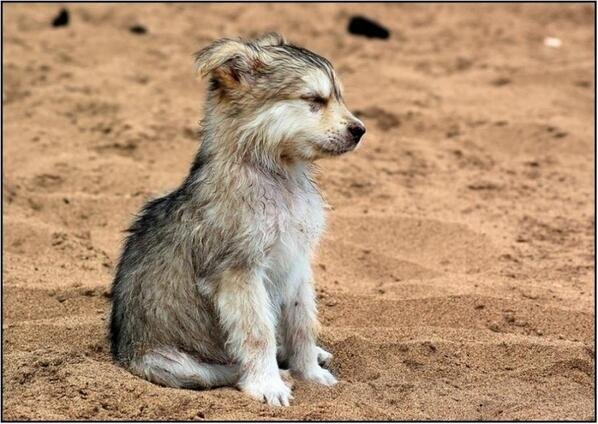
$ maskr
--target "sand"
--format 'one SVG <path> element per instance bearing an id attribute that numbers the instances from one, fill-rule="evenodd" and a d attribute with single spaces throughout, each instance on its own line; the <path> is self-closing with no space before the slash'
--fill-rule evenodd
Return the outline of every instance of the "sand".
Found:
<path id="1" fill-rule="evenodd" d="M 57 4 L 4 4 L 3 237 L 3 415 L 5 419 L 492 419 L 594 419 L 594 282 L 593 5 L 547 4 L 277 5 L 91 5 L 69 4 L 70 24 L 56 29 L 49 24 L 62 7 Z M 191 53 L 220 36 L 253 35 L 273 29 L 331 59 L 344 82 L 347 104 L 361 116 L 369 129 L 361 149 L 344 157 L 321 161 L 320 183 L 329 205 L 329 226 L 314 264 L 322 326 L 321 343 L 335 355 L 332 369 L 341 382 L 332 389 L 297 381 L 291 408 L 276 408 L 257 403 L 231 387 L 203 392 L 162 388 L 135 377 L 112 363 L 105 338 L 109 288 L 125 229 L 142 203 L 177 186 L 185 175 L 198 144 L 196 136 L 205 86 L 194 74 Z M 386 41 L 348 35 L 345 29 L 351 14 L 363 14 L 388 26 L 392 36 Z M 561 48 L 545 47 L 544 37 L 559 37 Z M 132 25 L 146 26 L 146 34 L 131 33 Z"/>

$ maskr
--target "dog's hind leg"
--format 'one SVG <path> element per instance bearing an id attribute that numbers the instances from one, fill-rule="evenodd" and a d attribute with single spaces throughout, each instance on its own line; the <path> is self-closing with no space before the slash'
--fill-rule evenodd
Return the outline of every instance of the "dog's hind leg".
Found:
<path id="1" fill-rule="evenodd" d="M 173 348 L 157 348 L 149 351 L 139 358 L 132 361 L 129 368 L 133 373 L 154 383 L 164 386 L 178 388 L 198 389 L 225 386 L 234 386 L 238 380 L 238 367 L 234 365 L 225 365 L 202 363 L 198 361 L 190 355 Z"/>

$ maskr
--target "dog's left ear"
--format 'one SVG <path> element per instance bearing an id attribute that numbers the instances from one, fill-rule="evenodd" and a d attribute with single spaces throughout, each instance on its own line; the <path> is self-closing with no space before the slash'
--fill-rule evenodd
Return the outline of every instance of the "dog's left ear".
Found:
<path id="1" fill-rule="evenodd" d="M 250 84 L 258 71 L 263 65 L 258 51 L 240 40 L 228 39 L 220 39 L 195 54 L 195 58 L 197 67 L 202 76 L 212 75 L 223 87 L 232 88 L 239 86 L 241 84 Z"/>
<path id="2" fill-rule="evenodd" d="M 261 47 L 276 46 L 281 46 L 286 44 L 286 41 L 283 36 L 279 34 L 274 32 L 263 34 L 263 35 L 252 40 L 251 43 Z"/>

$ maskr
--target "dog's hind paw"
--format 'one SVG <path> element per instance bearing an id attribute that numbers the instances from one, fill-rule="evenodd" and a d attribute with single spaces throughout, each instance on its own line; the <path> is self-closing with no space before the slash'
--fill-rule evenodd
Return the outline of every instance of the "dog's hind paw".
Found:
<path id="1" fill-rule="evenodd" d="M 317 357 L 318 363 L 320 366 L 324 366 L 328 367 L 333 359 L 333 355 L 325 350 L 318 346 L 316 347 L 317 353 Z"/>
<path id="2" fill-rule="evenodd" d="M 301 373 L 301 377 L 305 380 L 310 381 L 328 386 L 334 385 L 338 382 L 336 378 L 327 370 L 318 366 L 311 369 Z"/>

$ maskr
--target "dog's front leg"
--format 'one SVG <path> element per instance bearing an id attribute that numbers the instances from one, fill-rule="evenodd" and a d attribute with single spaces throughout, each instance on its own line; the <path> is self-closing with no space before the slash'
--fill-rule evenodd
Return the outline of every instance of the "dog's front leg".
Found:
<path id="1" fill-rule="evenodd" d="M 216 304 L 221 323 L 227 335 L 227 348 L 233 358 L 238 362 L 240 369 L 239 388 L 249 395 L 274 406 L 289 405 L 289 400 L 292 399 L 290 387 L 282 380 L 276 359 L 276 347 L 274 318 L 269 304 L 268 295 L 264 286 L 262 273 L 254 270 L 233 270 L 225 273 L 216 293 Z"/>
<path id="2" fill-rule="evenodd" d="M 284 349 L 287 356 L 290 369 L 295 374 L 304 379 L 327 385 L 336 384 L 337 380 L 329 371 L 321 367 L 318 362 L 328 362 L 332 355 L 316 346 L 317 332 L 318 328 L 317 313 L 311 275 L 311 271 L 305 271 L 304 276 L 296 287 L 296 291 L 289 293 L 288 299 L 285 303 L 282 310 L 281 332 L 283 336 Z"/>

